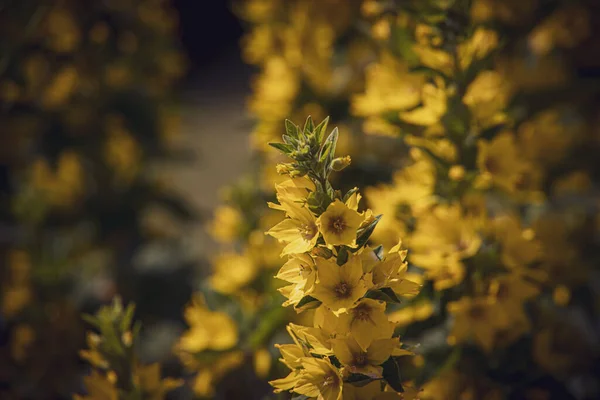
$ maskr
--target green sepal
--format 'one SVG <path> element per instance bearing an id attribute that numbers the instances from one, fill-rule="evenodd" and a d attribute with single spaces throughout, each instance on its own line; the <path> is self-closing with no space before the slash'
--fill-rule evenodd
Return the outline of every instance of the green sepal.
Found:
<path id="1" fill-rule="evenodd" d="M 269 147 L 270 146 L 284 153 L 284 154 L 289 155 L 294 151 L 294 147 L 291 145 L 283 143 L 269 143 Z"/>
<path id="2" fill-rule="evenodd" d="M 383 214 L 379 214 L 381 215 L 376 216 L 372 222 L 368 225 L 358 230 L 356 244 L 357 242 L 357 247 L 353 250 L 354 252 L 363 247 L 368 241 L 376 226 L 380 220 Z"/>
<path id="3" fill-rule="evenodd" d="M 391 357 L 382 364 L 383 370 L 383 377 L 391 388 L 398 392 L 403 393 L 404 389 L 402 384 L 401 377 L 400 369 L 394 357 Z"/>
<path id="4" fill-rule="evenodd" d="M 311 296 L 308 295 L 303 297 L 295 307 L 296 310 L 302 309 L 302 310 L 314 308 L 318 307 L 321 303 L 321 301 Z"/>
<path id="5" fill-rule="evenodd" d="M 367 298 L 384 301 L 387 303 L 394 303 L 398 304 L 401 303 L 401 300 L 392 289 L 388 287 L 389 288 L 383 288 L 381 289 L 368 291 L 365 296 Z"/>
<path id="6" fill-rule="evenodd" d="M 298 133 L 299 129 L 300 128 L 296 125 L 290 120 L 286 119 L 285 122 L 285 127 L 287 135 L 293 138 L 297 138 L 299 137 Z"/>
<path id="7" fill-rule="evenodd" d="M 340 246 L 337 257 L 336 261 L 339 266 L 344 265 L 348 260 L 349 255 L 348 248 L 345 246 Z"/>

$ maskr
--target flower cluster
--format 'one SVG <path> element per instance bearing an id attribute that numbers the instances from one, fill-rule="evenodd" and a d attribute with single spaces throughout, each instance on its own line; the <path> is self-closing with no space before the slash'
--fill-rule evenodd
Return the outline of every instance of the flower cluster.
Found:
<path id="1" fill-rule="evenodd" d="M 176 39 L 176 15 L 165 1 L 89 1 L 83 7 L 80 1 L 66 0 L 41 4 L 36 1 L 2 2 L 0 16 L 0 183 L 0 231 L 0 364 L 0 398 L 66 398 L 82 365 L 76 351 L 84 344 L 79 315 L 81 308 L 109 301 L 116 289 L 129 299 L 139 296 L 131 284 L 131 261 L 142 247 L 163 243 L 161 248 L 171 248 L 181 243 L 177 234 L 165 229 L 164 219 L 186 221 L 191 215 L 184 202 L 165 187 L 148 166 L 173 155 L 172 137 L 178 128 L 170 106 L 169 91 L 184 71 L 185 61 Z M 156 223 L 155 216 L 160 214 L 164 221 Z"/>
<path id="2" fill-rule="evenodd" d="M 573 66 L 564 55 L 584 39 L 591 28 L 584 3 L 554 2 L 549 11 L 533 2 L 475 1 L 471 4 L 431 0 L 418 7 L 371 0 L 363 9 L 381 45 L 379 60 L 368 67 L 365 91 L 352 99 L 352 113 L 361 119 L 366 133 L 399 137 L 411 150 L 408 164 L 394 173 L 392 182 L 367 189 L 366 198 L 375 211 L 396 217 L 382 221 L 373 237 L 387 245 L 394 244 L 390 237 L 402 236 L 411 251 L 410 263 L 425 273 L 424 295 L 391 316 L 409 337 L 421 338 L 422 381 L 430 380 L 421 396 L 430 399 L 527 397 L 537 393 L 568 393 L 573 380 L 584 382 L 579 390 L 588 397 L 595 393 L 591 368 L 599 343 L 590 337 L 593 322 L 582 314 L 598 297 L 579 296 L 576 292 L 598 293 L 592 266 L 597 250 L 597 198 L 593 194 L 592 154 L 598 146 L 592 132 L 598 127 L 592 93 L 575 88 L 579 80 L 572 78 Z"/>
<path id="3" fill-rule="evenodd" d="M 292 305 L 298 312 L 316 308 L 312 326 L 288 325 L 288 331 L 295 343 L 279 345 L 283 363 L 292 370 L 287 377 L 270 382 L 278 392 L 286 390 L 312 398 L 335 399 L 355 397 L 366 398 L 387 398 L 405 390 L 399 374 L 398 358 L 412 354 L 394 333 L 394 326 L 386 314 L 387 305 L 399 303 L 401 298 L 415 296 L 421 287 L 407 271 L 406 252 L 399 242 L 385 254 L 382 247 L 373 248 L 367 244 L 382 215 L 373 216 L 371 210 L 359 211 L 360 194 L 357 187 L 344 194 L 332 187 L 329 177 L 332 172 L 341 170 L 350 164 L 350 157 L 335 157 L 338 132 L 336 128 L 326 137 L 327 119 L 315 127 L 310 116 L 303 129 L 287 120 L 284 143 L 271 143 L 294 162 L 278 165 L 278 171 L 288 176 L 288 180 L 276 186 L 278 202 L 269 206 L 285 213 L 285 219 L 266 232 L 286 244 L 281 254 L 288 258 L 276 276 L 289 283 L 279 290 L 287 299 L 284 305 Z"/>
<path id="4" fill-rule="evenodd" d="M 144 365 L 139 362 L 137 354 L 138 335 L 141 327 L 140 322 L 133 323 L 135 307 L 132 303 L 123 308 L 120 298 L 116 297 L 111 305 L 103 307 L 93 316 L 87 314 L 84 318 L 100 332 L 88 332 L 87 341 L 89 349 L 80 351 L 80 355 L 93 366 L 92 373 L 83 380 L 88 394 L 84 396 L 74 395 L 75 400 L 91 400 L 144 399 L 161 400 L 165 398 L 166 393 L 180 386 L 184 382 L 170 378 L 162 379 L 158 363 Z"/>

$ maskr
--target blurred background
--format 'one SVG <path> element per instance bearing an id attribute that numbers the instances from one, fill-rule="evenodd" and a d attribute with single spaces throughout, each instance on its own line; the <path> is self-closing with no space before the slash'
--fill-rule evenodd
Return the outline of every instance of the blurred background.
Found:
<path id="1" fill-rule="evenodd" d="M 430 23 L 444 33 L 444 43 L 478 37 L 470 23 L 501 31 L 507 40 L 473 39 L 471 51 L 480 56 L 501 43 L 505 64 L 494 65 L 482 56 L 462 78 L 474 81 L 479 68 L 497 71 L 526 95 L 515 97 L 514 119 L 520 122 L 564 99 L 575 111 L 554 114 L 530 129 L 532 140 L 516 145 L 542 166 L 532 180 L 540 184 L 535 191 L 525 182 L 527 200 L 518 199 L 518 212 L 534 203 L 534 194 L 555 192 L 553 182 L 573 171 L 584 172 L 561 186 L 588 198 L 560 216 L 581 228 L 553 241 L 580 245 L 557 263 L 584 265 L 575 283 L 562 276 L 545 288 L 543 302 L 583 292 L 591 332 L 598 331 L 598 286 L 581 288 L 598 277 L 597 183 L 600 171 L 594 152 L 600 145 L 597 116 L 600 88 L 600 11 L 594 1 L 579 1 L 573 8 L 568 1 L 479 1 L 265 0 L 62 0 L 58 1 L 0 0 L 0 399 L 63 399 L 77 393 L 93 393 L 84 377 L 101 364 L 79 350 L 94 347 L 80 313 L 92 314 L 117 296 L 136 305 L 135 319 L 143 323 L 136 349 L 142 364 L 161 363 L 161 376 L 183 378 L 188 385 L 173 392 L 172 398 L 273 399 L 267 380 L 284 375 L 273 344 L 289 341 L 283 326 L 289 321 L 312 323 L 281 307 L 282 299 L 272 278 L 280 264 L 281 244 L 262 234 L 281 218 L 267 209 L 266 201 L 274 199 L 275 165 L 280 160 L 265 144 L 281 137 L 284 117 L 301 124 L 309 114 L 319 121 L 329 114 L 341 133 L 337 152 L 352 155 L 353 164 L 335 179 L 340 188 L 366 187 L 368 205 L 391 216 L 377 240 L 409 235 L 402 219 L 411 213 L 403 187 L 421 179 L 408 179 L 398 171 L 413 162 L 415 147 L 437 159 L 447 156 L 436 141 L 445 134 L 416 118 L 399 121 L 397 105 L 405 113 L 404 98 L 422 90 L 418 85 L 441 85 L 439 77 L 408 81 L 409 69 L 394 58 L 423 63 L 418 72 L 447 71 L 444 55 L 412 52 L 412 46 L 434 46 L 436 38 L 425 26 Z M 508 118 L 500 112 L 512 105 L 496 79 L 484 82 L 473 98 L 482 108 L 449 108 L 449 114 L 494 120 L 481 122 L 482 137 L 492 138 Z M 558 397 L 522 397 L 521 386 L 505 398 L 594 398 L 563 395 L 570 384 L 600 392 L 591 382 L 600 365 L 596 342 L 575 385 L 564 377 L 574 372 L 540 373 L 540 387 L 559 393 Z M 418 343 L 424 330 L 445 326 L 445 302 L 420 320 L 411 313 L 411 326 L 401 332 Z M 236 345 L 224 350 L 191 337 L 222 336 L 225 324 L 217 314 L 222 311 L 236 320 Z M 433 8 L 454 5 L 479 11 L 429 16 Z M 436 187 L 438 197 L 458 198 L 453 185 Z M 410 107 L 427 109 L 435 96 L 428 92 Z M 468 177 L 479 173 L 475 155 L 465 162 Z M 489 375 L 510 387 L 518 372 L 506 377 L 493 371 Z M 412 128 L 432 143 L 406 139 Z M 435 176 L 440 181 L 448 177 L 449 162 Z M 451 396 L 438 398 L 489 398 L 485 391 L 470 397 Z M 445 332 L 426 340 L 446 343 Z M 555 149 L 572 146 L 568 158 Z M 467 146 L 476 147 L 470 134 Z M 550 140 L 540 131 L 552 131 Z"/>

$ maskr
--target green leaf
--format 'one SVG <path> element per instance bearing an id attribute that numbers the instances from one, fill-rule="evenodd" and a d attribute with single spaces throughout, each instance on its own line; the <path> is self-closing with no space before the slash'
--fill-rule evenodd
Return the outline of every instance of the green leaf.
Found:
<path id="1" fill-rule="evenodd" d="M 285 127 L 287 135 L 293 138 L 299 138 L 298 133 L 299 127 L 296 125 L 290 120 L 286 119 L 285 122 Z"/>
<path id="2" fill-rule="evenodd" d="M 359 191 L 359 188 L 357 187 L 355 187 L 351 189 L 343 196 L 342 201 L 345 203 L 351 196 Z"/>
<path id="3" fill-rule="evenodd" d="M 383 370 L 383 376 L 384 378 L 391 388 L 398 392 L 402 393 L 404 390 L 401 380 L 400 370 L 398 365 L 396 361 L 392 356 L 382 364 Z"/>
<path id="4" fill-rule="evenodd" d="M 373 250 L 373 251 L 375 255 L 378 259 L 380 261 L 382 261 L 384 257 L 383 252 L 383 246 L 381 245 L 377 247 Z"/>
<path id="5" fill-rule="evenodd" d="M 306 121 L 304 127 L 303 131 L 306 133 L 310 133 L 314 131 L 315 127 L 312 118 L 312 116 L 308 116 Z"/>
<path id="6" fill-rule="evenodd" d="M 282 143 L 269 143 L 270 146 L 284 153 L 284 154 L 288 155 L 294 150 L 293 146 L 288 144 Z"/>
<path id="7" fill-rule="evenodd" d="M 305 308 L 305 309 L 314 308 L 318 307 L 321 303 L 321 301 L 311 296 L 307 295 L 308 296 L 303 297 L 300 301 L 295 307 L 296 309 Z"/>
<path id="8" fill-rule="evenodd" d="M 121 319 L 119 327 L 122 332 L 129 330 L 132 322 L 135 310 L 135 305 L 131 302 L 126 308 Z"/>
<path id="9" fill-rule="evenodd" d="M 95 327 L 99 329 L 101 329 L 102 324 L 95 316 L 88 314 L 82 314 L 81 316 L 84 321 Z"/>
<path id="10" fill-rule="evenodd" d="M 340 246 L 338 253 L 337 259 L 336 261 L 339 266 L 343 265 L 347 262 L 349 255 L 348 248 L 345 246 Z"/>
<path id="11" fill-rule="evenodd" d="M 319 144 L 323 141 L 324 135 L 326 131 L 328 124 L 329 120 L 329 116 L 316 126 L 314 132 L 316 136 L 317 140 Z"/>
<path id="12" fill-rule="evenodd" d="M 357 241 L 356 239 L 357 247 L 351 250 L 355 252 L 366 244 L 383 214 L 380 214 L 374 218 L 374 219 L 370 224 L 365 227 L 360 229 L 357 233 Z"/>
<path id="13" fill-rule="evenodd" d="M 282 136 L 284 143 L 290 145 L 294 146 L 298 144 L 298 140 L 288 135 L 283 134 Z"/>
<path id="14" fill-rule="evenodd" d="M 333 159 L 334 159 L 337 142 L 339 134 L 337 126 L 333 130 L 324 143 L 323 148 L 325 148 L 325 146 L 329 146 L 327 155 L 324 161 L 323 171 L 325 176 L 329 176 L 329 171 L 330 173 L 329 167 Z"/>
<path id="15" fill-rule="evenodd" d="M 372 290 L 368 291 L 365 296 L 367 298 L 384 301 L 387 303 L 401 303 L 401 301 L 393 291 L 391 288 L 382 288 L 384 289 Z"/>
<path id="16" fill-rule="evenodd" d="M 354 386 L 358 387 L 362 387 L 365 386 L 375 380 L 366 375 L 357 373 L 351 373 L 348 377 L 343 380 L 345 381 L 343 382 L 350 383 Z"/>

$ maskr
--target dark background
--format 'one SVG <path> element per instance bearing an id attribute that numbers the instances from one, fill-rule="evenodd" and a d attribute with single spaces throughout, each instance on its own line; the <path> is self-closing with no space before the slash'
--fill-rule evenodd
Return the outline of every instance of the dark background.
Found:
<path id="1" fill-rule="evenodd" d="M 231 11 L 231 3 L 227 0 L 174 0 L 173 3 L 180 15 L 180 37 L 184 47 L 188 54 L 190 65 L 189 76 L 197 74 L 204 68 L 209 66 L 231 51 L 239 52 L 239 40 L 242 34 L 242 26 Z"/>

